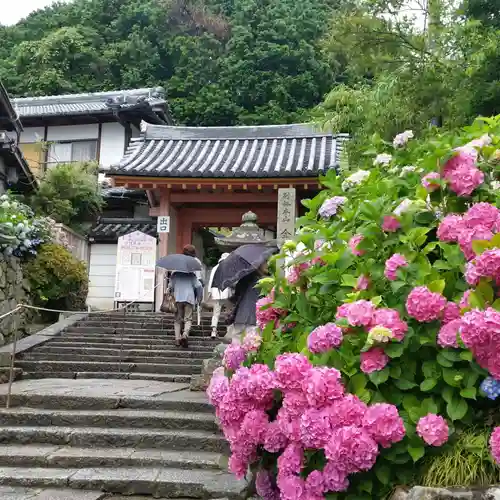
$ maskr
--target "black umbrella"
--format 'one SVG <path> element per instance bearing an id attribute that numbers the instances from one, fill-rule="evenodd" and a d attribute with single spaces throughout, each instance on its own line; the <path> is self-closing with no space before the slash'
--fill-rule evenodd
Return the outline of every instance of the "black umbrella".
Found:
<path id="1" fill-rule="evenodd" d="M 223 290 L 234 287 L 238 281 L 255 271 L 275 253 L 278 251 L 277 247 L 273 247 L 256 244 L 250 244 L 239 247 L 234 251 L 224 260 L 219 264 L 213 280 L 213 287 Z"/>
<path id="2" fill-rule="evenodd" d="M 157 267 L 163 268 L 169 271 L 174 271 L 184 273 L 193 273 L 202 269 L 201 264 L 196 258 L 182 254 L 172 254 L 163 257 L 159 259 L 156 263 Z"/>

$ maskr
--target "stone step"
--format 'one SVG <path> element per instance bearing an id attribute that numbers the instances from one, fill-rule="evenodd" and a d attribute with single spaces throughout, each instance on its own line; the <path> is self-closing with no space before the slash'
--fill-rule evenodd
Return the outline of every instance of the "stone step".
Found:
<path id="1" fill-rule="evenodd" d="M 117 363 L 121 360 L 127 363 L 144 363 L 188 365 L 194 367 L 201 367 L 202 359 L 181 357 L 139 356 L 128 355 L 125 353 L 114 355 L 104 355 L 69 353 L 63 354 L 42 352 L 34 351 L 25 353 L 18 355 L 18 359 L 38 361 L 39 360 L 46 360 L 47 362 L 56 361 L 95 362 L 106 362 Z"/>
<path id="2" fill-rule="evenodd" d="M 213 415 L 208 413 L 200 412 L 188 412 L 144 410 L 140 411 L 128 409 L 98 410 L 61 410 L 20 407 L 21 408 L 0 409 L 0 426 L 64 426 L 112 428 L 159 429 L 168 429 L 201 430 L 217 432 L 218 428 Z"/>
<path id="3" fill-rule="evenodd" d="M 11 407 L 27 406 L 32 408 L 84 410 L 132 409 L 147 410 L 201 412 L 213 413 L 213 408 L 208 402 L 204 393 L 189 391 L 187 385 L 150 381 L 146 388 L 152 386 L 153 396 L 130 394 L 128 390 L 121 390 L 122 386 L 130 384 L 136 386 L 139 381 L 134 380 L 124 381 L 118 380 L 113 385 L 117 390 L 110 390 L 107 381 L 102 379 L 76 380 L 62 380 L 62 385 L 58 379 L 49 379 L 43 381 L 31 380 L 16 382 L 13 387 L 11 401 Z M 0 407 L 4 408 L 6 403 L 6 387 L 0 385 Z M 172 392 L 155 393 L 155 385 L 166 386 L 165 391 L 171 386 L 178 387 Z M 89 393 L 89 387 L 96 387 Z M 101 388 L 104 384 L 108 388 Z"/>
<path id="4" fill-rule="evenodd" d="M 120 344 L 123 342 L 124 344 L 132 342 L 137 344 L 148 345 L 167 345 L 177 349 L 174 337 L 150 337 L 129 335 L 121 337 L 120 335 L 108 334 L 66 334 L 66 333 L 60 336 L 54 337 L 53 342 L 72 341 L 89 343 L 87 342 L 114 342 Z M 218 339 L 207 338 L 202 340 L 198 337 L 189 337 L 189 345 L 194 347 L 195 346 L 204 347 L 212 350 L 224 340 Z"/>
<path id="5" fill-rule="evenodd" d="M 60 361 L 52 360 L 48 361 L 40 360 L 20 360 L 15 362 L 15 366 L 29 372 L 41 371 L 44 372 L 59 372 L 63 371 L 70 372 L 82 372 L 86 371 L 97 372 L 112 372 L 114 371 L 127 373 L 134 372 L 168 374 L 177 374 L 190 375 L 200 373 L 201 369 L 201 363 L 198 367 L 187 364 L 177 364 L 143 363 L 132 363 L 125 361 L 121 363 L 117 362 L 65 361 Z"/>
<path id="6" fill-rule="evenodd" d="M 175 350 L 180 356 L 181 352 L 185 354 L 194 353 L 202 355 L 206 353 L 212 353 L 214 348 L 217 344 L 210 346 L 202 344 L 197 345 L 191 340 L 188 349 L 179 349 L 175 344 L 173 340 L 163 341 L 163 342 L 153 340 L 146 342 L 142 339 L 123 339 L 123 344 L 120 339 L 112 338 L 105 338 L 101 337 L 91 341 L 82 341 L 82 337 L 79 336 L 74 338 L 62 337 L 56 337 L 40 346 L 44 348 L 60 347 L 69 349 L 76 348 L 120 349 L 120 345 L 124 349 L 129 349 L 133 350 L 143 348 L 147 348 L 153 350 Z"/>
<path id="7" fill-rule="evenodd" d="M 227 451 L 227 444 L 222 436 L 209 431 L 169 429 L 152 429 L 83 427 L 45 426 L 2 426 L 0 430 L 0 443 L 7 444 L 48 444 L 60 446 L 89 447 L 101 447 L 105 445 L 114 448 L 133 447 L 143 449 L 149 448 L 173 450 L 193 450 L 223 453 Z"/>
<path id="8" fill-rule="evenodd" d="M 107 493 L 98 491 L 86 491 L 72 490 L 65 488 L 34 488 L 6 486 L 0 486 L 0 500 L 7 500 L 89 500 L 125 500 L 123 496 L 120 498 L 116 496 L 110 497 Z M 137 498 L 127 497 L 127 500 L 148 500 L 147 497 Z"/>
<path id="9" fill-rule="evenodd" d="M 126 335 L 130 334 L 148 336 L 164 336 L 162 337 L 170 336 L 174 337 L 174 329 L 172 328 L 167 329 L 155 328 L 149 328 L 145 329 L 139 328 L 115 328 L 103 326 L 74 326 L 66 328 L 63 332 L 72 333 L 101 333 L 121 335 Z M 191 336 L 203 338 L 210 337 L 211 330 L 209 331 L 205 331 L 197 327 L 193 327 L 191 330 Z"/>
<path id="10" fill-rule="evenodd" d="M 23 372 L 21 376 L 21 380 L 30 380 L 52 378 L 81 379 L 93 379 L 97 378 L 104 379 L 137 380 L 152 380 L 165 382 L 169 382 L 189 384 L 191 381 L 191 375 L 160 374 L 154 373 L 147 373 L 107 372 Z"/>
<path id="11" fill-rule="evenodd" d="M 203 469 L 220 470 L 228 460 L 219 453 L 211 452 L 177 450 L 173 451 L 152 449 L 120 448 L 116 449 L 110 448 L 83 448 L 67 446 L 39 445 L 0 445 L 0 467 L 6 466 L 23 467 L 62 467 L 66 468 L 119 467 L 172 467 L 182 469 Z"/>
<path id="12" fill-rule="evenodd" d="M 85 343 L 81 346 L 55 346 L 51 343 L 43 344 L 29 353 L 33 353 L 62 354 L 60 355 L 73 354 L 100 355 L 117 356 L 146 356 L 150 358 L 155 357 L 175 357 L 176 359 L 185 358 L 201 360 L 211 357 L 211 352 L 200 352 L 182 349 L 155 349 L 149 348 L 145 349 L 135 348 L 126 348 L 120 349 L 120 346 L 114 345 L 113 348 L 99 347 L 88 347 Z"/>
<path id="13" fill-rule="evenodd" d="M 94 319 L 92 320 L 83 320 L 76 323 L 75 326 L 102 326 L 120 328 L 124 327 L 129 328 L 162 328 L 173 327 L 174 323 L 173 319 L 163 320 L 143 320 L 135 321 L 137 320 L 119 319 Z M 195 317 L 193 321 L 193 327 L 211 328 L 211 320 L 202 320 L 199 325 Z M 221 324 L 220 327 L 225 326 Z"/>
<path id="14" fill-rule="evenodd" d="M 237 499 L 245 483 L 235 480 L 230 474 L 207 470 L 187 470 L 172 468 L 137 468 L 133 467 L 113 468 L 44 468 L 22 467 L 0 467 L 0 485 L 49 488 L 72 488 L 78 490 L 99 490 L 117 494 L 132 495 L 151 495 L 155 497 L 180 498 L 222 498 Z"/>

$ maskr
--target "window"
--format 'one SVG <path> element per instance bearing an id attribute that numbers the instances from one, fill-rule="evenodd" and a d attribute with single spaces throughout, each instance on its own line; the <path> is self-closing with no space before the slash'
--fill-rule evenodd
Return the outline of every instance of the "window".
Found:
<path id="1" fill-rule="evenodd" d="M 80 162 L 85 162 L 97 160 L 97 140 L 84 140 L 86 141 L 62 142 L 54 142 L 50 144 L 47 159 L 47 165 L 50 166 L 56 165 L 61 163 Z"/>

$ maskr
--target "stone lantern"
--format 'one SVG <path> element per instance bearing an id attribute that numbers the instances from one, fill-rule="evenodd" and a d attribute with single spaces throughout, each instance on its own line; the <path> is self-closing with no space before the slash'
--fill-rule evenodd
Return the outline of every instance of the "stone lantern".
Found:
<path id="1" fill-rule="evenodd" d="M 274 239 L 264 237 L 263 231 L 257 224 L 258 216 L 254 213 L 250 211 L 242 215 L 242 223 L 239 227 L 235 228 L 229 236 L 225 237 L 219 237 L 215 238 L 216 244 L 220 247 L 222 251 L 230 252 L 243 245 L 250 244 L 260 244 L 271 245 L 276 244 L 276 240 Z"/>

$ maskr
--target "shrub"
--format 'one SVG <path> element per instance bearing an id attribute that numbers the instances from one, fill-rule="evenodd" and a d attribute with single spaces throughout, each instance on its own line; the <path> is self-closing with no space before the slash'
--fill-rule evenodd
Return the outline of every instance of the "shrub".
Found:
<path id="1" fill-rule="evenodd" d="M 104 203 L 100 188 L 97 181 L 97 166 L 92 163 L 79 163 L 77 164 L 61 164 L 49 169 L 40 183 L 40 187 L 31 197 L 31 205 L 37 213 L 47 216 L 76 230 L 80 230 L 83 223 L 92 222 L 100 213 Z"/>
<path id="2" fill-rule="evenodd" d="M 51 243 L 42 246 L 36 257 L 25 264 L 24 273 L 30 282 L 32 292 L 35 296 L 36 304 L 52 309 L 73 310 L 84 310 L 88 286 L 88 281 L 86 265 L 77 259 L 62 245 Z"/>
<path id="3" fill-rule="evenodd" d="M 225 373 L 216 372 L 208 392 L 232 451 L 230 469 L 241 477 L 251 466 L 259 494 L 265 498 L 299 499 L 307 497 L 349 499 L 385 498 L 396 484 L 411 484 L 423 463 L 435 455 L 447 453 L 463 429 L 483 422 L 493 405 L 490 400 L 499 396 L 500 360 L 500 301 L 495 299 L 500 289 L 500 212 L 497 208 L 500 117 L 479 120 L 460 133 L 437 135 L 424 143 L 413 140 L 410 130 L 398 136 L 391 145 L 376 138 L 365 156 L 365 163 L 339 175 L 332 171 L 322 180 L 325 189 L 316 198 L 303 202 L 310 212 L 299 221 L 300 231 L 296 241 L 286 243 L 276 260 L 288 260 L 287 273 L 260 281 L 267 296 L 257 304 L 257 321 L 262 330 L 261 342 L 234 343 L 225 353 Z M 500 431 L 491 440 L 493 456 L 500 460 Z"/>

